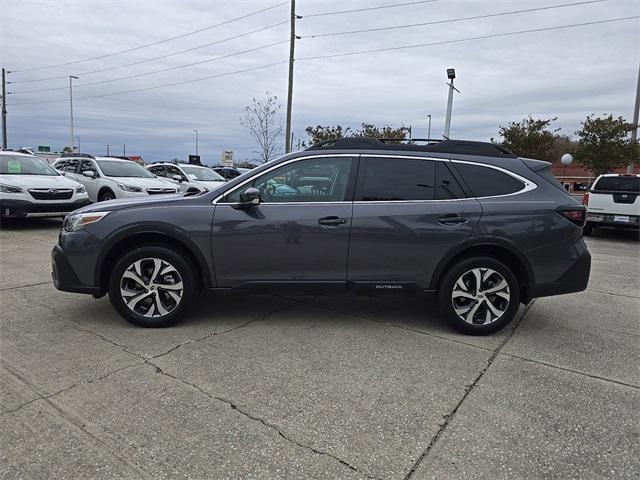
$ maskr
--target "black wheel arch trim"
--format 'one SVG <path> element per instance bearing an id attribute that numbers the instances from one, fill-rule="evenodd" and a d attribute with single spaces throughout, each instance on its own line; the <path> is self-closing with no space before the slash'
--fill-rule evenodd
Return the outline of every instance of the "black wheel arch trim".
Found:
<path id="1" fill-rule="evenodd" d="M 94 284 L 99 286 L 101 291 L 106 291 L 107 285 L 103 285 L 102 276 L 106 260 L 115 246 L 130 237 L 147 234 L 150 235 L 159 235 L 169 237 L 170 241 L 176 242 L 185 246 L 188 250 L 195 258 L 200 269 L 202 282 L 205 288 L 209 288 L 214 284 L 212 271 L 207 261 L 205 256 L 187 234 L 174 225 L 161 222 L 151 222 L 130 227 L 126 227 L 115 232 L 104 241 L 104 246 L 101 248 L 97 258 L 94 270 Z"/>
<path id="2" fill-rule="evenodd" d="M 535 277 L 534 272 L 528 260 L 516 246 L 511 242 L 502 238 L 484 237 L 475 237 L 467 240 L 458 244 L 450 250 L 439 262 L 430 280 L 428 289 L 433 290 L 437 290 L 439 282 L 445 273 L 446 268 L 454 258 L 462 254 L 475 248 L 498 248 L 506 250 L 516 258 L 524 268 L 527 276 L 526 283 L 527 291 L 535 282 Z M 521 292 L 521 297 L 527 297 L 526 292 Z"/>

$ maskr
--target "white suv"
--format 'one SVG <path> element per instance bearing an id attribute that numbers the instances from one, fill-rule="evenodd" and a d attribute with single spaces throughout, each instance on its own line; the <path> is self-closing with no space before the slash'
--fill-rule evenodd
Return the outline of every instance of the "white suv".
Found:
<path id="1" fill-rule="evenodd" d="M 583 235 L 591 235 L 593 228 L 600 227 L 610 227 L 626 229 L 640 229 L 640 175 L 605 174 L 598 177 L 594 183 L 590 191 L 584 194 L 583 203 L 587 208 L 587 222 L 583 230 Z"/>
<path id="2" fill-rule="evenodd" d="M 55 168 L 63 173 L 68 177 L 79 182 L 86 187 L 89 197 L 93 201 L 103 201 L 126 197 L 143 196 L 154 194 L 170 194 L 177 193 L 178 189 L 169 181 L 158 178 L 143 167 L 133 161 L 107 157 L 72 156 L 57 160 L 54 164 Z"/>
<path id="3" fill-rule="evenodd" d="M 0 214 L 2 218 L 47 217 L 59 217 L 90 203 L 85 187 L 78 183 L 61 175 L 44 161 L 32 155 L 8 151 L 0 151 Z"/>
<path id="4" fill-rule="evenodd" d="M 226 179 L 211 169 L 203 166 L 187 164 L 161 163 L 156 163 L 146 167 L 150 171 L 157 176 L 166 178 L 166 179 L 175 183 L 181 191 L 190 193 L 207 192 L 216 188 L 226 183 Z"/>

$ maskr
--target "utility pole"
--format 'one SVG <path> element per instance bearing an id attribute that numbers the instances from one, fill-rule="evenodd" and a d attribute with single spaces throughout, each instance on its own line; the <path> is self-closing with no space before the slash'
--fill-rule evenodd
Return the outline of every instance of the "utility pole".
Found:
<path id="1" fill-rule="evenodd" d="M 430 133 L 431 131 L 431 125 L 432 117 L 429 113 L 429 115 L 427 115 L 428 119 L 428 133 L 427 138 L 430 139 L 431 137 Z"/>
<path id="2" fill-rule="evenodd" d="M 634 111 L 633 118 L 633 128 L 631 134 L 632 146 L 633 144 L 637 151 L 637 137 L 639 117 L 640 103 L 640 65 L 639 67 L 638 78 L 636 94 Z M 627 173 L 632 175 L 634 166 L 633 159 L 632 160 L 627 167 Z"/>
<path id="3" fill-rule="evenodd" d="M 126 156 L 126 144 L 123 144 L 123 156 Z"/>
<path id="4" fill-rule="evenodd" d="M 73 113 L 73 105 L 72 82 L 73 79 L 77 79 L 80 77 L 69 75 L 69 83 L 70 105 L 70 135 L 71 145 L 70 145 L 72 154 L 75 150 L 74 126 Z"/>
<path id="5" fill-rule="evenodd" d="M 110 155 L 110 146 L 108 143 L 106 146 L 106 156 L 109 157 Z"/>
<path id="6" fill-rule="evenodd" d="M 79 136 L 75 137 L 77 138 L 78 150 L 80 153 L 81 151 L 80 137 Z"/>
<path id="7" fill-rule="evenodd" d="M 449 89 L 447 107 L 445 126 L 443 137 L 446 139 L 450 139 L 450 130 L 452 110 L 453 98 L 453 90 L 460 92 L 454 87 L 455 69 L 449 68 L 447 71 L 447 75 L 450 82 L 448 83 Z"/>
<path id="8" fill-rule="evenodd" d="M 285 153 L 290 153 L 292 145 L 291 140 L 291 126 L 292 106 L 293 84 L 294 63 L 295 43 L 297 38 L 295 25 L 297 17 L 295 13 L 295 0 L 291 0 L 291 13 L 290 26 L 291 32 L 290 45 L 289 60 L 288 83 L 287 109 L 286 116 L 285 145 Z"/>
<path id="9" fill-rule="evenodd" d="M 6 81 L 6 72 L 4 68 L 2 68 L 2 105 L 1 109 L 2 115 L 2 149 L 5 150 L 7 149 L 7 123 L 6 119 L 7 115 L 7 110 L 6 106 L 7 102 Z"/>
<path id="10" fill-rule="evenodd" d="M 198 131 L 199 130 L 195 129 L 192 131 L 195 132 L 195 155 L 198 155 Z"/>

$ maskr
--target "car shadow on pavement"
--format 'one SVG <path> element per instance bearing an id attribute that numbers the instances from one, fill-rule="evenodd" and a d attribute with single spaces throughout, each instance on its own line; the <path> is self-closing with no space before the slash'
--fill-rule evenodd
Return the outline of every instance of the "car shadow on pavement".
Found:
<path id="1" fill-rule="evenodd" d="M 62 218 L 30 218 L 24 219 L 4 218 L 0 220 L 0 229 L 7 231 L 20 231 L 43 230 L 59 229 L 62 223 Z"/>

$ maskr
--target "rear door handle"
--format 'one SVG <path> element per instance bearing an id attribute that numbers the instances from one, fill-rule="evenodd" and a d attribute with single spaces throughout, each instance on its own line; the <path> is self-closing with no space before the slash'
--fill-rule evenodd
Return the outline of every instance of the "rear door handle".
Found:
<path id="1" fill-rule="evenodd" d="M 318 219 L 318 224 L 324 226 L 329 226 L 336 227 L 342 224 L 348 223 L 347 222 L 347 220 L 343 218 L 335 216 L 329 216 Z"/>
<path id="2" fill-rule="evenodd" d="M 437 220 L 439 224 L 451 226 L 455 225 L 464 224 L 468 222 L 468 218 L 460 216 L 456 214 L 448 214 L 440 217 Z"/>

